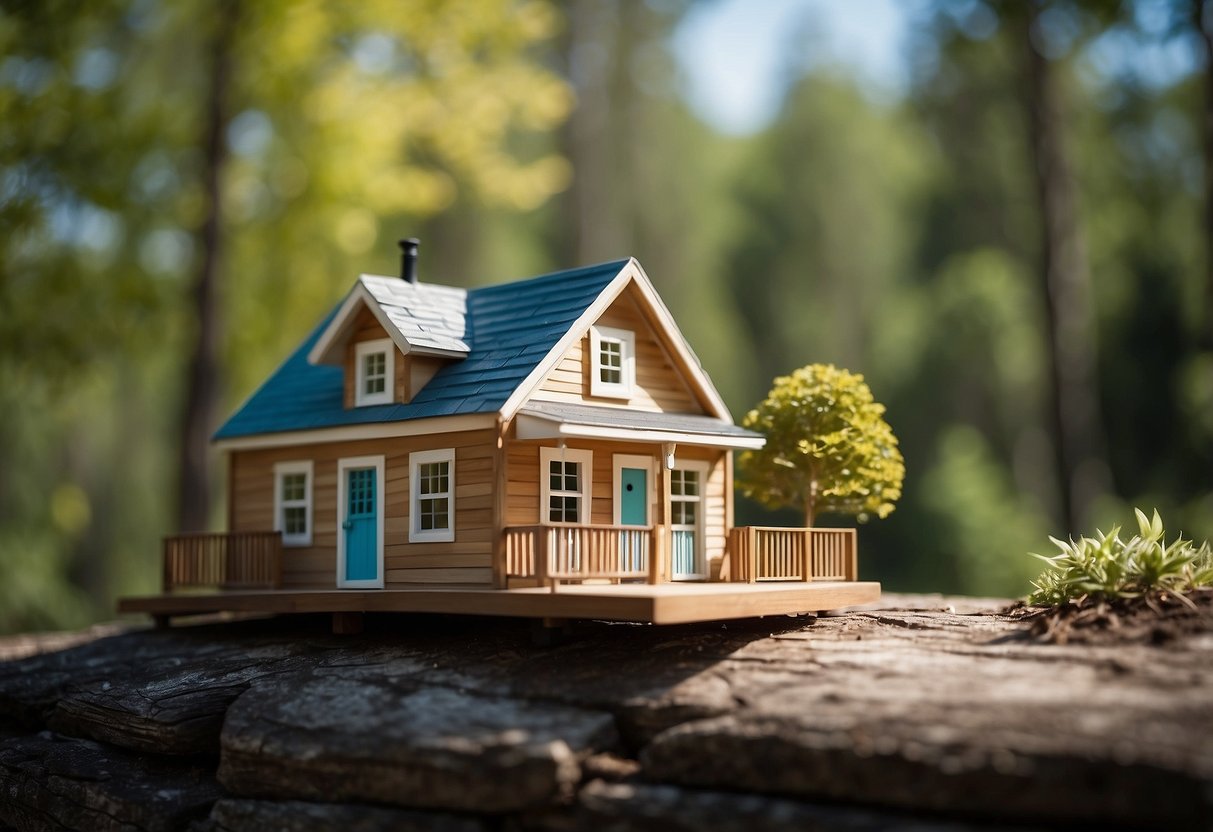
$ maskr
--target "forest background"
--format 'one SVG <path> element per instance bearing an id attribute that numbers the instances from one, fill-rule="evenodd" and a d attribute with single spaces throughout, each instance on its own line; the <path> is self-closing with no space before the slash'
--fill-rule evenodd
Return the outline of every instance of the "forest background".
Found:
<path id="1" fill-rule="evenodd" d="M 909 3 L 900 83 L 880 90 L 822 51 L 809 2 L 780 39 L 770 122 L 744 135 L 716 128 L 696 108 L 675 45 L 710 3 L 681 0 L 453 0 L 446 2 L 235 0 L 0 1 L 0 631 L 77 626 L 112 616 L 114 597 L 158 589 L 160 536 L 179 528 L 222 528 L 223 467 L 204 439 L 330 310 L 360 272 L 395 274 L 399 236 L 421 237 L 420 279 L 471 287 L 634 254 L 643 263 L 738 420 L 765 394 L 773 377 L 810 362 L 832 362 L 865 375 L 901 441 L 908 468 L 905 496 L 892 517 L 861 526 L 861 572 L 894 590 L 1023 595 L 1049 533 L 1061 536 L 1132 518 L 1130 506 L 1159 507 L 1171 528 L 1213 538 L 1213 164 L 1213 19 L 1202 0 Z M 741 502 L 737 521 L 797 523 Z M 852 3 L 860 27 L 874 5 Z"/>

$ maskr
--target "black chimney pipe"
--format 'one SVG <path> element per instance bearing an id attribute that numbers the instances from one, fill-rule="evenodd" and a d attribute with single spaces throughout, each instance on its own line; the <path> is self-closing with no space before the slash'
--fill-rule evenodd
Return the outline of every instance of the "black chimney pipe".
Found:
<path id="1" fill-rule="evenodd" d="M 416 238 L 408 238 L 399 240 L 398 244 L 402 252 L 401 271 L 401 278 L 407 282 L 414 284 L 417 282 L 417 266 L 418 252 L 420 241 Z"/>

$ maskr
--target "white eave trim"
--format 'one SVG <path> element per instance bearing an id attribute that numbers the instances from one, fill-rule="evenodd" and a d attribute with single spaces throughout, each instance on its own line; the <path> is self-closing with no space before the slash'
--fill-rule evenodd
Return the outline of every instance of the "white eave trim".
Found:
<path id="1" fill-rule="evenodd" d="M 391 422 L 330 427 L 310 430 L 289 431 L 215 440 L 213 444 L 219 451 L 249 450 L 275 448 L 312 444 L 389 438 L 492 428 L 497 425 L 497 415 L 493 413 L 482 413 Z"/>
<path id="2" fill-rule="evenodd" d="M 669 443 L 751 450 L 761 449 L 765 444 L 765 437 L 744 437 L 659 430 L 583 425 L 558 421 L 521 412 L 515 419 L 516 435 L 519 440 L 568 439 L 600 439 L 646 443 Z"/>
<path id="3" fill-rule="evenodd" d="M 516 389 L 500 410 L 502 420 L 508 422 L 529 398 L 572 345 L 580 340 L 594 323 L 621 294 L 630 282 L 634 282 L 654 311 L 671 347 L 689 370 L 694 387 L 707 399 L 711 414 L 733 425 L 730 412 L 675 323 L 673 317 L 657 294 L 651 282 L 636 259 L 630 257 L 619 273 L 574 323 L 553 348 Z"/>

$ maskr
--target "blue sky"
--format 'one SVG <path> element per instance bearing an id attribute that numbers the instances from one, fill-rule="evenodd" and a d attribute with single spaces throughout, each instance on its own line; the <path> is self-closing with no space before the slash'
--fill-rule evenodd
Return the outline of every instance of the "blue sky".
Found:
<path id="1" fill-rule="evenodd" d="M 719 130 L 732 134 L 746 134 L 763 128 L 776 113 L 786 81 L 808 66 L 836 65 L 855 75 L 874 95 L 895 97 L 906 90 L 910 32 L 927 7 L 923 0 L 705 0 L 692 6 L 673 36 L 673 48 L 685 80 L 686 94 L 695 113 Z M 1192 39 L 1168 35 L 1173 7 L 1165 0 L 1136 0 L 1133 6 L 1136 29 L 1120 25 L 1104 33 L 1087 47 L 1083 60 L 1091 78 L 1106 79 L 1129 76 L 1148 85 L 1163 86 L 1194 70 L 1198 62 Z M 1064 50 L 1071 22 L 1055 15 L 1050 34 Z M 976 0 L 956 0 L 950 11 L 962 16 L 982 9 Z"/>
<path id="2" fill-rule="evenodd" d="M 876 90 L 896 94 L 904 90 L 905 50 L 912 4 L 894 0 L 711 0 L 692 7 L 674 35 L 673 47 L 685 76 L 690 104 L 701 117 L 722 131 L 738 134 L 759 130 L 775 115 L 786 76 L 796 70 L 796 62 L 840 65 L 855 73 Z"/>

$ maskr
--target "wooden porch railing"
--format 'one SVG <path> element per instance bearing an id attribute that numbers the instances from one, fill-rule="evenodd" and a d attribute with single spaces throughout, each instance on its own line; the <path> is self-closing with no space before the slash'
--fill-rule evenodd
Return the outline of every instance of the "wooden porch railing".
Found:
<path id="1" fill-rule="evenodd" d="M 268 532 L 195 533 L 166 537 L 164 543 L 163 591 L 167 593 L 179 588 L 194 587 L 211 587 L 224 589 L 278 588 L 282 582 L 282 539 L 280 531 Z"/>
<path id="2" fill-rule="evenodd" d="M 652 528 L 623 528 L 599 525 L 553 526 L 508 527 L 505 531 L 505 550 L 508 577 L 537 578 L 554 591 L 559 581 L 577 581 L 591 579 L 622 579 L 647 578 L 653 538 Z"/>
<path id="3" fill-rule="evenodd" d="M 730 580 L 737 582 L 809 580 L 853 581 L 857 579 L 857 559 L 856 530 L 849 529 L 751 527 L 731 528 L 728 543 Z"/>

